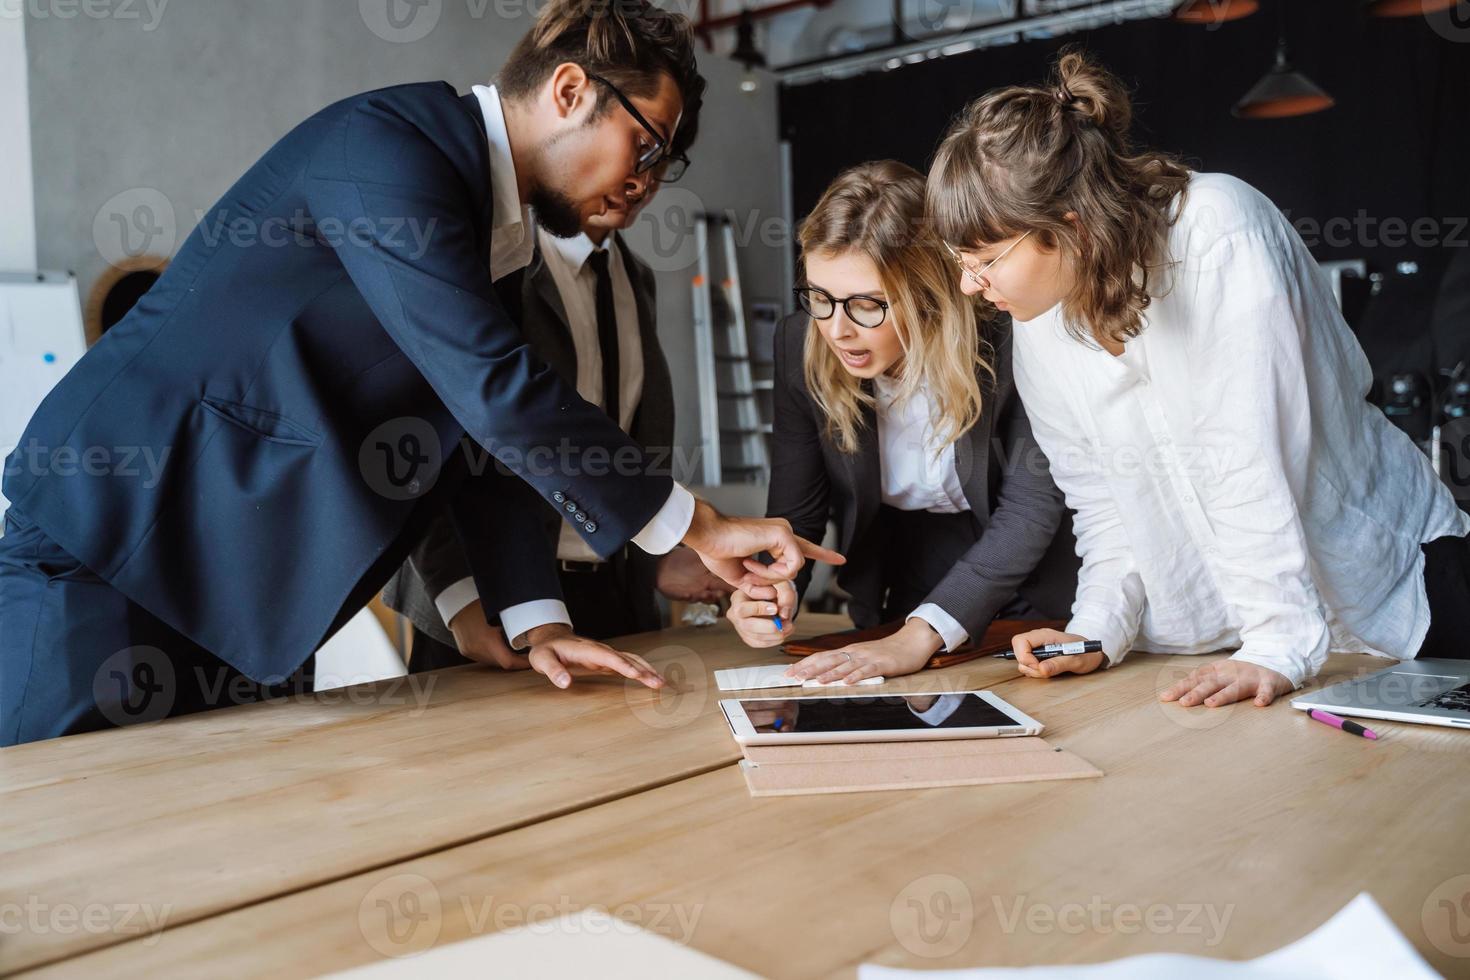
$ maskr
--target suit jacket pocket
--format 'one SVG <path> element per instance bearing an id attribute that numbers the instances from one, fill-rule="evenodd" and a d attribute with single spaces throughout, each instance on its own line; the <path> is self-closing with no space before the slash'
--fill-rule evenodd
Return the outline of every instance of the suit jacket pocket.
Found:
<path id="1" fill-rule="evenodd" d="M 223 420 L 268 441 L 288 445 L 314 447 L 321 443 L 322 438 L 320 434 L 276 413 L 243 404 L 205 396 L 201 401 L 206 409 Z"/>

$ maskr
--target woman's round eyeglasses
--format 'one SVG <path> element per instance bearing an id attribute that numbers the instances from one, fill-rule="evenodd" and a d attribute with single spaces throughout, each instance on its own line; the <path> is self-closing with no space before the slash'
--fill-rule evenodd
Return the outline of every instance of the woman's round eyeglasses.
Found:
<path id="1" fill-rule="evenodd" d="M 890 306 L 887 301 L 866 295 L 854 295 L 839 299 L 820 287 L 809 284 L 794 290 L 797 302 L 802 310 L 817 320 L 827 320 L 833 316 L 838 305 L 843 307 L 849 320 L 858 325 L 869 329 L 879 327 L 884 321 Z"/>
<path id="2" fill-rule="evenodd" d="M 963 274 L 982 290 L 987 290 L 991 288 L 990 280 L 985 276 L 991 269 L 1013 249 L 1032 233 L 1028 230 L 1008 246 L 998 255 L 978 271 L 971 269 L 961 254 L 951 245 L 944 243 L 945 247 L 960 267 Z"/>

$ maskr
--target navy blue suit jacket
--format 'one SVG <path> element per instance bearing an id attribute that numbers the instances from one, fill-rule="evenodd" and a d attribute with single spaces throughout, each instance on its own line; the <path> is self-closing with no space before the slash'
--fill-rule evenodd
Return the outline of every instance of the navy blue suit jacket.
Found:
<path id="1" fill-rule="evenodd" d="M 648 455 L 532 354 L 488 275 L 492 209 L 489 151 L 479 103 L 442 82 L 392 87 L 339 101 L 299 124 L 247 171 L 193 231 L 158 282 L 75 366 L 41 405 L 6 465 L 4 492 L 20 512 L 129 598 L 252 678 L 263 681 L 289 674 L 385 581 L 407 554 L 427 508 L 450 505 L 481 591 L 496 608 L 560 593 L 550 572 L 518 562 L 540 529 L 538 497 L 566 511 L 600 556 L 615 553 L 653 517 L 673 489 L 668 474 L 650 472 Z M 486 457 L 467 461 L 460 444 L 466 435 L 517 477 L 465 479 Z M 164 458 L 158 479 L 139 460 Z"/>

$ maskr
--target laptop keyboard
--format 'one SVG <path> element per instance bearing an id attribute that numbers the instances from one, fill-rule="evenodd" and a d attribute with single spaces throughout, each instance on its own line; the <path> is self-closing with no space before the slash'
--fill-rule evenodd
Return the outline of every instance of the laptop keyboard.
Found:
<path id="1" fill-rule="evenodd" d="M 1419 706 L 1426 707 L 1470 712 L 1470 683 L 1467 683 L 1421 702 Z"/>

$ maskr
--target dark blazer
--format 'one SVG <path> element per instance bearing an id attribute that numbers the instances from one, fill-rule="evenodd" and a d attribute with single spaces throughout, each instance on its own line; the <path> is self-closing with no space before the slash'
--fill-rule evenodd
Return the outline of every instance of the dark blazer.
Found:
<path id="1" fill-rule="evenodd" d="M 545 570 L 477 557 L 518 553 L 540 517 L 535 498 L 563 507 L 598 554 L 614 554 L 654 516 L 672 491 L 670 476 L 651 472 L 650 457 L 532 353 L 492 288 L 489 272 L 492 208 L 489 150 L 479 101 L 440 82 L 393 87 L 348 98 L 309 117 L 277 143 L 228 190 L 183 245 L 159 281 L 74 367 L 39 408 L 6 466 L 4 491 L 20 513 L 126 596 L 256 681 L 286 676 L 384 584 L 422 532 L 426 506 L 452 504 L 457 531 L 468 544 L 481 592 L 502 604 L 546 594 Z M 464 481 L 469 464 L 457 450 L 464 434 L 494 453 L 516 477 Z M 139 449 L 166 455 L 161 478 L 152 482 L 136 462 Z M 115 465 L 79 469 L 75 461 L 97 446 Z M 609 476 L 604 462 L 621 454 L 630 473 Z"/>
<path id="2" fill-rule="evenodd" d="M 471 573 L 469 561 L 447 515 L 433 521 L 421 542 L 382 592 L 385 604 L 405 615 L 422 631 L 452 648 L 456 644 L 432 599 Z M 671 452 L 675 426 L 675 409 L 670 372 L 656 330 L 656 288 L 654 272 L 619 239 L 619 247 L 636 301 L 644 372 L 642 394 L 631 425 L 631 438 L 653 452 Z M 577 356 L 565 308 L 557 286 L 539 251 L 525 272 L 522 286 L 520 318 L 523 338 L 567 384 L 576 386 Z M 658 558 L 632 547 L 619 567 L 637 604 L 640 629 L 653 631 L 662 625 L 654 593 Z M 546 543 L 542 556 L 522 555 L 518 561 L 539 561 L 551 568 L 561 528 L 563 510 L 542 506 L 539 516 Z"/>
<path id="3" fill-rule="evenodd" d="M 1036 444 L 1012 380 L 1009 320 L 985 328 L 993 350 L 994 379 L 982 374 L 983 413 L 979 421 L 955 443 L 955 465 L 980 536 L 974 545 L 933 588 L 928 597 L 978 638 L 1003 607 L 1018 593 L 1047 618 L 1066 618 L 1075 594 L 1079 561 L 1062 495 L 1051 479 L 1048 462 Z M 797 534 L 820 541 L 830 516 L 838 525 L 837 549 L 849 559 L 837 572 L 837 581 L 854 599 L 850 609 L 859 628 L 874 626 L 883 604 L 884 580 L 874 523 L 881 505 L 881 475 L 875 411 L 866 410 L 856 453 L 845 454 L 826 436 L 824 420 L 808 390 L 803 371 L 803 348 L 811 320 L 802 313 L 787 317 L 776 330 L 774 416 L 768 516 L 788 518 Z M 804 566 L 795 584 L 803 594 L 810 579 L 810 566 Z"/>

